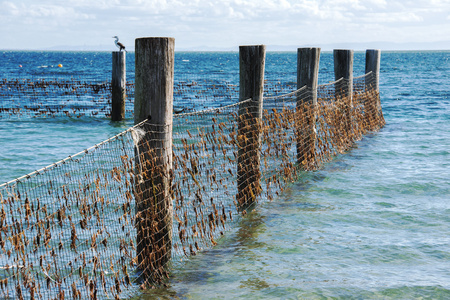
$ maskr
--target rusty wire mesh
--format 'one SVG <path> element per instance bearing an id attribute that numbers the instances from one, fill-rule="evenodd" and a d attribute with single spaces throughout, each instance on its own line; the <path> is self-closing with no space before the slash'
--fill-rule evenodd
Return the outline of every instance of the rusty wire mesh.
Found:
<path id="1" fill-rule="evenodd" d="M 273 198 L 287 183 L 296 179 L 305 171 L 318 168 L 336 154 L 346 150 L 367 131 L 376 130 L 384 125 L 378 93 L 374 89 L 373 74 L 355 78 L 352 97 L 344 97 L 347 84 L 343 79 L 330 84 L 318 86 L 317 103 L 313 102 L 312 91 L 305 87 L 291 93 L 265 98 L 261 117 L 253 113 L 255 104 L 251 98 L 236 104 L 195 112 L 174 114 L 173 125 L 156 126 L 145 121 L 102 143 L 48 167 L 0 186 L 0 295 L 4 298 L 71 298 L 75 299 L 118 298 L 128 297 L 146 286 L 163 284 L 169 275 L 171 265 L 214 245 L 217 239 L 235 224 L 257 200 Z M 162 137 L 172 135 L 170 143 Z"/>

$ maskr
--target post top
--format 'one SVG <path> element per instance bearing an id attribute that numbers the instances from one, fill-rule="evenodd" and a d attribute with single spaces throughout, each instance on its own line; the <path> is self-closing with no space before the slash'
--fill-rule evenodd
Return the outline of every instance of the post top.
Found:
<path id="1" fill-rule="evenodd" d="M 147 39 L 170 39 L 174 40 L 176 38 L 170 37 L 139 37 L 141 38 L 136 38 L 136 40 Z"/>
<path id="2" fill-rule="evenodd" d="M 246 47 L 264 47 L 265 49 L 266 45 L 262 44 L 260 45 L 240 45 L 239 48 Z"/>
<path id="3" fill-rule="evenodd" d="M 319 49 L 319 50 L 322 48 L 318 47 L 301 47 L 297 48 L 298 50 L 307 49 Z"/>

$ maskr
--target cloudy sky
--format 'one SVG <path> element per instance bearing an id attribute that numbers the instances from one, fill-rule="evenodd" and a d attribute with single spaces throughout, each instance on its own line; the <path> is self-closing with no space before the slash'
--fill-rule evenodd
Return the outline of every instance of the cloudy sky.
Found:
<path id="1" fill-rule="evenodd" d="M 429 48 L 439 48 L 443 45 L 450 45 L 450 0 L 234 0 L 6 0 L 0 0 L 0 49 L 48 49 L 59 46 L 78 47 L 114 47 L 111 36 L 118 35 L 123 43 L 132 48 L 136 37 L 170 36 L 175 38 L 177 49 L 200 48 L 204 46 L 220 49 L 227 49 L 242 45 L 258 44 L 275 45 L 314 45 L 318 46 L 341 43 L 369 44 L 373 42 L 379 43 L 381 48 L 384 43 L 424 43 Z"/>

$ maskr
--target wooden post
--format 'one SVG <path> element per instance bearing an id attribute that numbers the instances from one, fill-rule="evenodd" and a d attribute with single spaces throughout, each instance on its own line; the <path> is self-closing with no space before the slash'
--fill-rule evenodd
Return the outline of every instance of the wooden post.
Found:
<path id="1" fill-rule="evenodd" d="M 351 101 L 353 92 L 353 50 L 334 50 L 333 55 L 334 53 L 334 63 L 335 81 L 343 77 L 345 81 L 345 85 L 342 88 L 343 94 L 340 94 L 344 97 L 348 97 L 350 99 L 349 102 L 351 105 Z"/>
<path id="2" fill-rule="evenodd" d="M 125 117 L 125 110 L 126 88 L 126 52 L 116 51 L 112 53 L 112 96 L 111 119 L 113 121 L 122 121 Z"/>
<path id="3" fill-rule="evenodd" d="M 241 103 L 239 107 L 238 126 L 238 140 L 239 146 L 238 155 L 237 182 L 238 192 L 236 197 L 238 204 L 241 209 L 245 209 L 256 202 L 256 198 L 261 192 L 260 151 L 261 135 L 264 81 L 265 57 L 266 49 L 265 45 L 259 45 L 255 46 L 239 46 L 240 73 L 240 89 L 239 96 Z M 248 102 L 241 102 L 248 99 L 252 100 Z"/>
<path id="4" fill-rule="evenodd" d="M 380 63 L 381 52 L 380 50 L 368 49 L 370 50 L 366 50 L 366 56 L 365 73 L 373 72 L 373 77 L 374 75 L 375 80 L 373 81 L 375 85 L 374 87 L 377 92 L 379 92 L 379 83 Z"/>
<path id="5" fill-rule="evenodd" d="M 381 104 L 379 94 L 379 83 L 380 63 L 381 51 L 379 50 L 370 49 L 366 51 L 366 56 L 365 73 L 372 72 L 373 74 L 370 78 L 366 78 L 366 88 L 373 89 L 375 90 L 377 95 L 376 104 L 377 109 L 379 114 L 381 111 Z"/>
<path id="6" fill-rule="evenodd" d="M 173 205 L 170 193 L 172 176 L 172 131 L 173 97 L 174 57 L 174 38 L 138 38 L 135 42 L 135 124 L 148 119 L 144 127 L 146 133 L 137 148 L 136 169 L 138 174 L 135 178 L 136 198 L 137 254 L 138 267 L 141 271 L 141 278 L 146 281 L 158 281 L 166 275 L 166 266 L 171 257 Z"/>
<path id="7" fill-rule="evenodd" d="M 350 136 L 352 133 L 352 123 L 351 118 L 352 110 L 353 102 L 352 104 L 353 90 L 353 50 L 334 50 L 334 64 L 335 80 L 339 80 L 340 78 L 344 78 L 344 82 L 336 84 L 335 91 L 335 95 L 338 100 L 338 105 L 341 105 L 341 109 L 345 110 L 344 113 L 346 121 L 345 124 L 345 131 L 344 136 Z"/>
<path id="8" fill-rule="evenodd" d="M 315 156 L 316 130 L 315 129 L 317 98 L 317 90 L 320 55 L 320 48 L 298 48 L 297 63 L 297 89 L 307 86 L 310 91 L 310 97 L 306 98 L 298 97 L 296 106 L 297 106 L 296 126 L 297 148 L 297 162 L 307 168 L 310 162 L 314 162 Z"/>

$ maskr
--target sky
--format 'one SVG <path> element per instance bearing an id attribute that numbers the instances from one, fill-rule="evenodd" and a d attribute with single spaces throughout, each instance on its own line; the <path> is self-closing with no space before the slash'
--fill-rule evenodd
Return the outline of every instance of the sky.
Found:
<path id="1" fill-rule="evenodd" d="M 176 50 L 237 50 L 239 45 L 250 45 L 263 44 L 280 49 L 305 46 L 330 47 L 334 45 L 353 45 L 357 47 L 399 48 L 450 49 L 450 0 L 246 0 L 7 0 L 0 0 L 0 49 L 40 50 L 45 49 L 78 49 L 115 50 L 112 36 L 117 35 L 127 48 L 132 50 L 136 37 L 175 37 Z"/>

